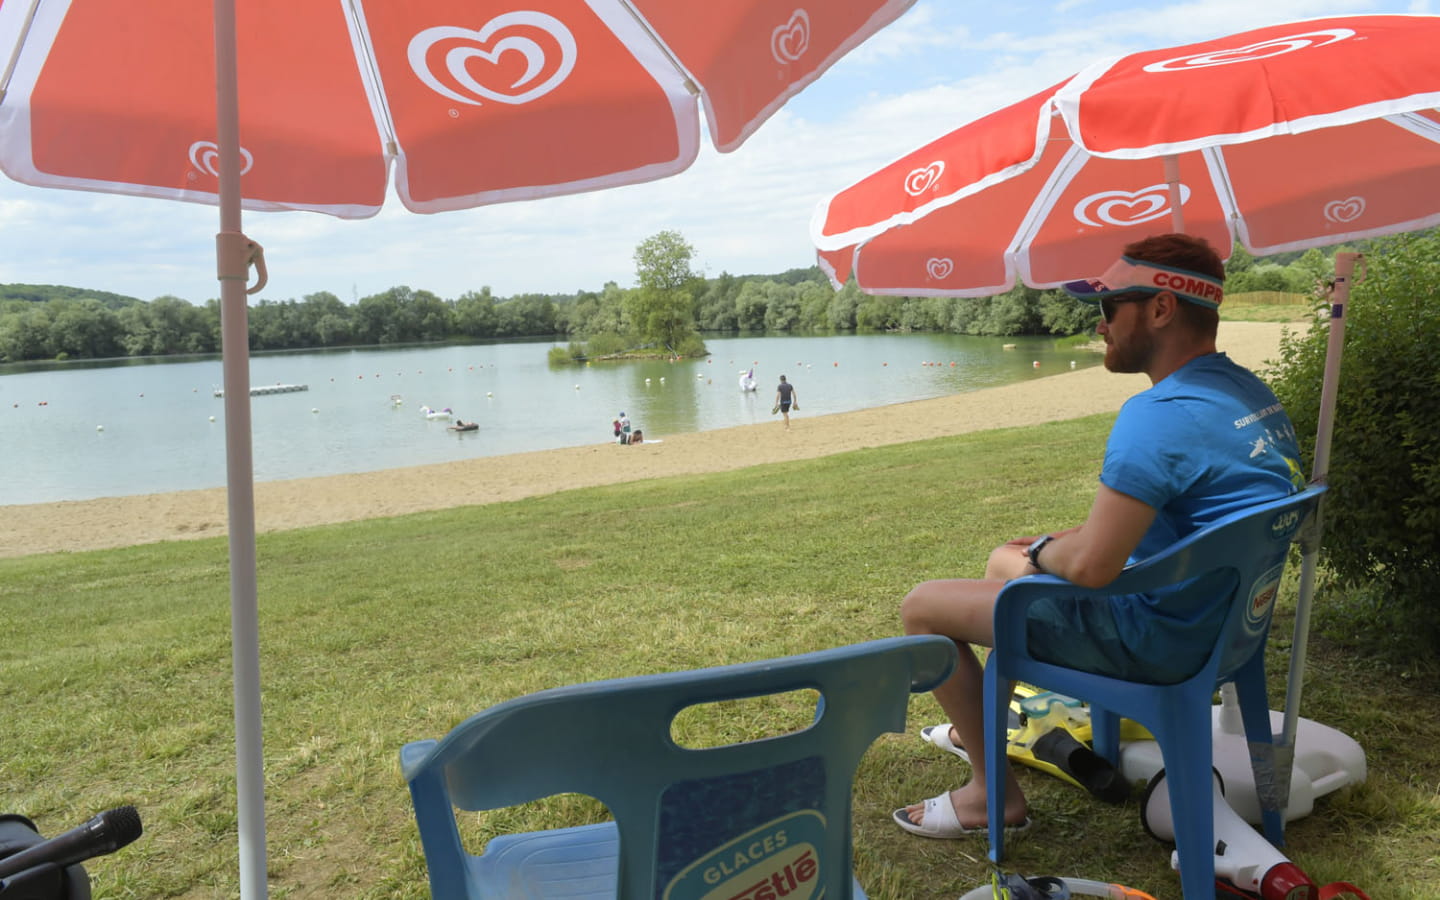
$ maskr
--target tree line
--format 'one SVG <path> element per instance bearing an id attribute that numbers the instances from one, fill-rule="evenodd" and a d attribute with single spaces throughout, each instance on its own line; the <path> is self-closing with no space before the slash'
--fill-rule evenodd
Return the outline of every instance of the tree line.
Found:
<path id="1" fill-rule="evenodd" d="M 559 355 L 577 358 L 645 346 L 693 355 L 704 350 L 698 333 L 823 333 L 909 331 L 989 335 L 1070 335 L 1094 327 L 1096 311 L 1059 293 L 1022 286 L 988 298 L 891 297 L 863 295 L 852 282 L 836 291 L 816 266 L 771 275 L 705 277 L 692 271 L 694 249 L 678 232 L 664 231 L 644 241 L 635 252 L 637 286 L 625 289 L 610 281 L 600 290 L 558 295 L 530 293 L 497 299 L 486 286 L 451 299 L 401 285 L 347 304 L 328 291 L 285 300 L 262 300 L 248 308 L 251 351 L 538 337 L 570 340 L 573 345 Z M 149 300 L 62 286 L 0 285 L 0 362 L 213 353 L 221 351 L 219 299 L 197 305 L 170 295 Z M 1310 293 L 1332 268 L 1329 256 L 1316 250 L 1258 261 L 1237 246 L 1230 264 L 1229 292 L 1268 290 Z"/>

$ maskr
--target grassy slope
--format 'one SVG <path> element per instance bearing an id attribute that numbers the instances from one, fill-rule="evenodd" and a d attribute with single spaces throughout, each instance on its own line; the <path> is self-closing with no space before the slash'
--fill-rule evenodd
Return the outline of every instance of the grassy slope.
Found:
<path id="1" fill-rule="evenodd" d="M 1004 538 L 1076 522 L 1088 508 L 1109 415 L 861 451 L 811 461 L 585 490 L 536 499 L 263 536 L 259 548 L 269 856 L 273 897 L 425 897 L 424 866 L 396 758 L 401 743 L 440 735 L 466 716 L 498 700 L 561 683 L 762 658 L 895 634 L 897 601 L 917 580 L 979 573 L 988 549 Z M 226 545 L 211 540 L 0 561 L 0 680 L 7 726 L 0 730 L 0 808 L 28 813 L 52 834 L 110 806 L 134 802 L 145 817 L 145 838 L 91 865 L 98 897 L 226 897 L 237 893 Z M 1433 663 L 1395 664 L 1357 655 L 1325 636 L 1326 600 L 1322 595 L 1303 712 L 1359 738 L 1369 753 L 1369 783 L 1326 798 L 1291 830 L 1290 854 L 1316 878 L 1351 880 L 1386 900 L 1429 900 L 1440 881 L 1440 708 Z M 986 879 L 984 838 L 942 843 L 904 835 L 888 821 L 890 809 L 958 784 L 965 768 L 914 738 L 919 726 L 943 719 L 931 697 L 912 700 L 910 734 L 883 737 L 868 754 L 856 790 L 857 867 L 873 898 L 954 897 Z M 1040 773 L 1021 772 L 1038 825 L 1011 846 L 1015 870 L 1119 880 L 1170 900 L 1179 892 L 1165 850 L 1142 833 L 1136 803 L 1108 808 Z M 473 841 L 496 830 L 588 822 L 598 814 L 593 803 L 560 797 L 527 809 L 462 819 Z M 689 723 L 699 736 L 734 734 L 734 717 L 725 714 Z M 1272 689 L 1278 705 L 1288 653 L 1272 651 Z M 559 724 L 541 740 L 585 741 Z M 774 727 L 785 715 L 758 713 L 754 727 Z M 1279 622 L 1273 648 L 1288 645 L 1289 620 Z"/>

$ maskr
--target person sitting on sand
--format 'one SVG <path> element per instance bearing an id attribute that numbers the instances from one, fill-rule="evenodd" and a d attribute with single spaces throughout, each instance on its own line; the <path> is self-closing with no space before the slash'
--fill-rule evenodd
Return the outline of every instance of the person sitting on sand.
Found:
<path id="1" fill-rule="evenodd" d="M 632 433 L 630 441 L 631 445 L 643 443 L 643 431 L 637 428 Z"/>

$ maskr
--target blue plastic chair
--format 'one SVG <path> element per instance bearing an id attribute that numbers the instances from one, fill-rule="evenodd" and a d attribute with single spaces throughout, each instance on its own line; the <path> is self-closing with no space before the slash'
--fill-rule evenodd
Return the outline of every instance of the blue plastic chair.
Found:
<path id="1" fill-rule="evenodd" d="M 1046 574 L 1009 581 L 998 597 L 994 621 L 995 641 L 984 674 L 985 739 L 989 760 L 1005 757 L 1011 681 L 1022 681 L 1090 702 L 1096 752 L 1114 763 L 1118 760 L 1120 716 L 1148 727 L 1161 749 L 1171 804 L 1183 896 L 1196 900 L 1215 897 L 1211 712 L 1213 694 L 1221 682 L 1235 683 L 1258 786 L 1274 781 L 1273 755 L 1264 751 L 1272 744 L 1263 652 L 1288 548 L 1326 489 L 1314 485 L 1303 492 L 1234 513 L 1182 539 L 1163 552 L 1126 568 L 1115 581 L 1101 589 L 1086 589 Z M 1229 612 L 1207 661 L 1194 676 L 1175 684 L 1147 684 L 1083 672 L 1033 658 L 1026 647 L 1026 608 L 1045 597 L 1096 597 L 1149 591 L 1212 573 L 1231 590 L 1215 599 L 1229 605 Z M 1003 857 L 1004 767 L 992 766 L 987 769 L 990 858 L 998 863 Z M 1283 816 L 1266 790 L 1260 792 L 1266 838 L 1279 847 L 1283 842 Z"/>
<path id="2" fill-rule="evenodd" d="M 951 674 L 958 656 L 954 643 L 937 635 L 886 639 L 774 660 L 560 687 L 507 701 L 476 714 L 442 739 L 413 742 L 401 749 L 402 769 L 410 787 L 433 895 L 438 900 L 453 898 L 657 898 L 698 900 L 726 887 L 724 896 L 750 897 L 756 890 L 786 895 L 810 881 L 808 896 L 865 897 L 852 873 L 851 795 L 853 776 L 864 753 L 881 731 L 903 732 L 910 693 L 929 691 Z M 686 749 L 672 741 L 672 720 L 688 706 L 813 688 L 821 695 L 813 724 L 794 733 L 712 748 Z M 571 791 L 595 797 L 608 807 L 614 822 L 493 837 L 478 857 L 464 851 L 453 810 L 492 810 Z"/>

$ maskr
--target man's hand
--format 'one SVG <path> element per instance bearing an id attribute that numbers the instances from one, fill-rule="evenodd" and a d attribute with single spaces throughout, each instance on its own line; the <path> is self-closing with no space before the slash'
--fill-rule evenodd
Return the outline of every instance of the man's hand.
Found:
<path id="1" fill-rule="evenodd" d="M 1102 587 L 1118 576 L 1155 517 L 1155 509 L 1136 499 L 1101 484 L 1085 524 L 1056 535 L 1057 539 L 1046 546 L 1043 555 L 1048 572 L 1080 585 L 1088 587 Z"/>
<path id="2" fill-rule="evenodd" d="M 1035 567 L 1030 561 L 1028 552 L 1030 547 L 1044 535 L 1033 535 L 1013 538 L 996 549 L 991 558 L 992 566 L 999 566 L 1003 577 L 1007 579 L 1036 574 L 1043 574 L 1042 570 Z M 1064 536 L 1073 534 L 1080 530 L 1080 525 L 1050 533 L 1057 539 Z"/>

